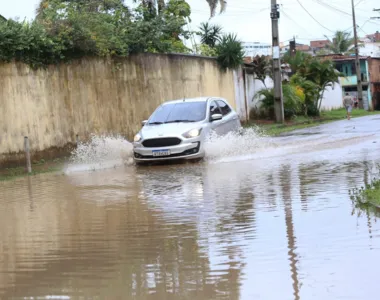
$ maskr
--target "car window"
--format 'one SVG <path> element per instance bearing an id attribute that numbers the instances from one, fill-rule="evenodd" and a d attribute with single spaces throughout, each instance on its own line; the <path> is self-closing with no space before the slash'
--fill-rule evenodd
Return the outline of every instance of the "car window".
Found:
<path id="1" fill-rule="evenodd" d="M 196 122 L 204 120 L 206 118 L 206 114 L 207 102 L 181 102 L 179 103 L 172 103 L 161 105 L 152 115 L 149 120 L 148 125 L 163 123 L 180 122 Z"/>
<path id="2" fill-rule="evenodd" d="M 222 112 L 223 117 L 224 116 L 230 113 L 231 111 L 231 109 L 228 104 L 221 100 L 217 100 L 217 104 L 218 104 Z"/>
<path id="3" fill-rule="evenodd" d="M 220 109 L 216 103 L 216 101 L 212 101 L 210 104 L 210 116 L 212 116 L 214 114 L 222 114 L 221 110 Z"/>

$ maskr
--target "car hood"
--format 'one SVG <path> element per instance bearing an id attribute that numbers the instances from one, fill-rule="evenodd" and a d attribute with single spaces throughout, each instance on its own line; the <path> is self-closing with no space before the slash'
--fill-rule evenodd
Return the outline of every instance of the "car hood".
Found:
<path id="1" fill-rule="evenodd" d="M 144 139 L 173 136 L 177 136 L 181 135 L 186 132 L 193 129 L 202 127 L 200 122 L 191 122 L 187 123 L 172 123 L 157 125 L 146 125 L 142 128 L 140 132 Z"/>

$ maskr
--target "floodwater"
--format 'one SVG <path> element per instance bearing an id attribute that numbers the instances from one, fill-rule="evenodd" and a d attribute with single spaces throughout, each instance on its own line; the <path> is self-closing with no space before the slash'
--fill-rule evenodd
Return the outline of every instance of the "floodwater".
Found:
<path id="1" fill-rule="evenodd" d="M 250 134 L 243 137 L 222 140 L 210 145 L 210 157 L 204 163 L 162 166 L 136 167 L 128 162 L 120 166 L 93 171 L 93 166 L 86 170 L 89 160 L 71 166 L 63 173 L 45 174 L 0 183 L 0 299 L 266 299 L 282 300 L 291 299 L 351 299 L 376 300 L 380 298 L 377 286 L 380 270 L 380 225 L 375 214 L 359 211 L 349 198 L 349 189 L 362 186 L 377 174 L 377 165 L 380 161 L 380 117 L 366 117 L 322 126 L 298 132 L 294 135 L 271 139 Z M 122 155 L 115 148 L 126 146 L 126 142 L 115 139 L 96 140 L 90 148 L 94 151 L 79 150 L 81 156 L 96 151 L 91 160 L 102 160 L 99 169 L 118 155 L 128 161 L 128 148 Z M 232 147 L 235 151 L 226 151 L 222 148 Z M 106 147 L 114 149 L 110 155 Z"/>

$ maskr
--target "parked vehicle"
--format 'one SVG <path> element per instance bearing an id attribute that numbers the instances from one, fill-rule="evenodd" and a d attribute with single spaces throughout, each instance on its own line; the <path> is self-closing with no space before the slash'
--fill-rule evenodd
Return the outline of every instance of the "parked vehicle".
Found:
<path id="1" fill-rule="evenodd" d="M 134 158 L 137 163 L 156 161 L 179 159 L 201 159 L 205 156 L 204 143 L 209 134 L 213 131 L 220 136 L 232 131 L 239 131 L 241 127 L 239 116 L 232 108 L 225 99 L 214 97 L 207 98 L 198 98 L 170 101 L 166 102 L 159 106 L 147 121 L 143 121 L 143 126 L 139 133 L 134 137 L 133 149 L 134 151 Z"/>

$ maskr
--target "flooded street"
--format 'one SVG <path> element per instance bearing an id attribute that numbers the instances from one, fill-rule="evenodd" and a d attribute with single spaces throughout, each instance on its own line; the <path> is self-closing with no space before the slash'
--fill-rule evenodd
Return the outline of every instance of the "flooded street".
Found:
<path id="1" fill-rule="evenodd" d="M 362 186 L 377 174 L 377 165 L 380 161 L 380 117 L 372 116 L 324 125 L 299 131 L 292 135 L 272 139 L 255 137 L 255 148 L 243 141 L 221 141 L 215 146 L 212 158 L 203 163 L 162 166 L 140 167 L 128 164 L 115 168 L 93 171 L 78 170 L 71 172 L 39 175 L 0 183 L 0 299 L 212 299 L 319 300 L 336 299 L 379 300 L 377 285 L 380 267 L 380 224 L 375 215 L 357 210 L 349 197 L 349 189 Z M 214 152 L 224 146 L 245 149 L 236 155 Z M 248 135 L 241 139 L 254 138 Z"/>

